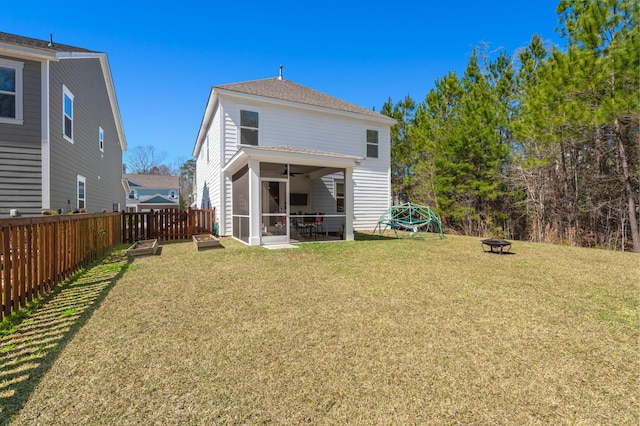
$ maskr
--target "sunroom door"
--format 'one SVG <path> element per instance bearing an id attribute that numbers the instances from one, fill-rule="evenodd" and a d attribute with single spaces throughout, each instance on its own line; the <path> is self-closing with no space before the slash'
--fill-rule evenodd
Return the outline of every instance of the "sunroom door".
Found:
<path id="1" fill-rule="evenodd" d="M 287 179 L 281 179 L 269 178 L 261 180 L 261 202 L 262 206 L 261 221 L 261 228 L 262 244 L 268 244 L 285 243 L 289 241 L 288 207 L 287 203 L 288 197 L 288 184 Z"/>

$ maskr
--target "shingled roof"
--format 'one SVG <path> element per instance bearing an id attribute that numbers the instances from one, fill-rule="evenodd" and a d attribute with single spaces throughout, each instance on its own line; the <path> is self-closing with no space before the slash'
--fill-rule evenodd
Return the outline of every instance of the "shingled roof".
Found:
<path id="1" fill-rule="evenodd" d="M 54 41 L 50 45 L 50 41 L 40 40 L 32 38 L 20 36 L 8 33 L 0 32 L 0 43 L 2 43 L 48 51 L 53 52 L 73 52 L 96 53 L 102 53 L 86 49 L 58 43 Z"/>
<path id="2" fill-rule="evenodd" d="M 156 175 L 146 174 L 123 174 L 123 177 L 129 181 L 139 185 L 146 188 L 164 188 L 171 189 L 179 187 L 179 177 L 177 176 Z"/>
<path id="3" fill-rule="evenodd" d="M 299 84 L 279 77 L 263 79 L 229 84 L 214 86 L 214 90 L 219 89 L 269 98 L 285 101 L 293 102 L 341 111 L 367 115 L 373 117 L 386 117 L 373 111 L 342 100 Z"/>

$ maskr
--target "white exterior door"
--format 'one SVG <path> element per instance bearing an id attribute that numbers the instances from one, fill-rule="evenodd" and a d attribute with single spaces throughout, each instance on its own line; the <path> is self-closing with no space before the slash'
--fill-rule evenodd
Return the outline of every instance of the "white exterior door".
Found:
<path id="1" fill-rule="evenodd" d="M 264 178 L 261 181 L 261 236 L 262 244 L 270 244 L 285 243 L 289 241 L 288 199 L 289 195 L 288 183 L 288 179 Z"/>

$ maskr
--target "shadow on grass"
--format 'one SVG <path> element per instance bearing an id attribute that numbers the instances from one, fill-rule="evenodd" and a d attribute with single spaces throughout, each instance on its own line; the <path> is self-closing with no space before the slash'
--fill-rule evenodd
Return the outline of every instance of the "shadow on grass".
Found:
<path id="1" fill-rule="evenodd" d="M 125 272 L 130 262 L 126 253 L 126 246 L 115 249 L 77 275 L 66 281 L 21 314 L 22 319 L 11 332 L 0 339 L 0 425 L 8 424 L 11 418 L 20 411 L 42 378 L 51 367 L 64 347 L 68 344 L 105 298 L 109 291 Z"/>
<path id="2" fill-rule="evenodd" d="M 411 233 L 402 231 L 398 231 L 396 235 L 392 230 L 388 230 L 381 234 L 378 232 L 373 233 L 365 232 L 354 232 L 354 240 L 359 241 L 391 240 L 406 239 L 426 240 L 433 239 L 440 239 L 439 235 L 434 233 Z"/>

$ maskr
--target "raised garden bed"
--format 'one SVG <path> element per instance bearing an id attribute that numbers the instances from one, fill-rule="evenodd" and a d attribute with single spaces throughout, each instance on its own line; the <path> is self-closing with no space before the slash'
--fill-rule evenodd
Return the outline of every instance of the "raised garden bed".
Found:
<path id="1" fill-rule="evenodd" d="M 221 247 L 219 239 L 211 234 L 201 234 L 197 235 L 193 235 L 192 239 L 196 248 L 198 251 L 211 248 L 216 248 Z"/>
<path id="2" fill-rule="evenodd" d="M 157 253 L 159 245 L 157 238 L 152 240 L 141 240 L 137 242 L 128 249 L 127 250 L 127 254 L 134 257 L 137 256 L 154 255 Z"/>

